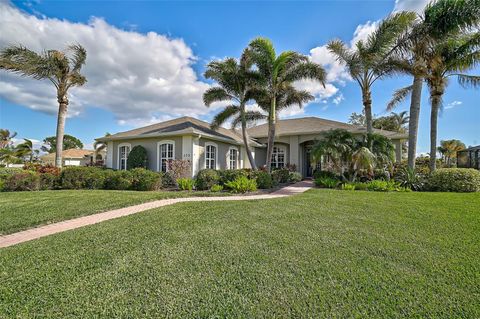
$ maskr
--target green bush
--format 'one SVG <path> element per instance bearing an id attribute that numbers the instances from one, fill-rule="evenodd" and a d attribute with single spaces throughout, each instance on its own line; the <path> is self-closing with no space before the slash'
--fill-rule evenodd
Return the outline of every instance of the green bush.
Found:
<path id="1" fill-rule="evenodd" d="M 302 180 L 302 176 L 301 173 L 297 172 L 290 172 L 289 175 L 289 182 L 296 183 L 296 182 L 300 182 Z"/>
<path id="2" fill-rule="evenodd" d="M 146 150 L 143 146 L 139 145 L 135 146 L 134 146 L 128 155 L 127 162 L 127 169 L 130 170 L 136 168 L 146 168 L 147 166 L 147 159 L 148 159 Z"/>
<path id="3" fill-rule="evenodd" d="M 248 172 L 242 169 L 237 169 L 235 170 L 222 170 L 218 171 L 219 177 L 219 183 L 220 185 L 224 185 L 229 182 L 233 181 L 239 177 L 241 176 L 250 177 L 248 176 Z"/>
<path id="4" fill-rule="evenodd" d="M 132 178 L 132 182 L 131 189 L 139 191 L 148 191 L 157 190 L 161 189 L 162 185 L 162 174 L 155 172 L 142 168 L 135 168 L 130 171 Z"/>
<path id="5" fill-rule="evenodd" d="M 3 191 L 35 191 L 40 189 L 40 175 L 36 172 L 27 170 L 24 170 L 11 174 L 5 179 L 3 186 Z"/>
<path id="6" fill-rule="evenodd" d="M 373 180 L 366 183 L 367 185 L 367 190 L 372 191 L 379 191 L 383 192 L 394 191 L 402 191 L 406 188 L 402 188 L 400 184 L 398 182 L 392 181 L 377 180 Z"/>
<path id="7" fill-rule="evenodd" d="M 55 189 L 59 186 L 60 180 L 59 175 L 57 175 L 50 173 L 42 173 L 44 174 L 39 174 L 40 180 L 40 184 L 39 188 L 42 190 L 50 190 Z"/>
<path id="8" fill-rule="evenodd" d="M 342 190 L 353 191 L 356 189 L 355 184 L 349 183 L 344 183 L 346 184 L 342 184 L 341 187 Z"/>
<path id="9" fill-rule="evenodd" d="M 282 183 L 287 183 L 289 182 L 290 172 L 287 168 L 283 168 L 275 170 L 272 173 L 272 177 L 275 184 Z"/>
<path id="10" fill-rule="evenodd" d="M 199 171 L 197 175 L 196 182 L 196 188 L 200 190 L 209 190 L 213 185 L 217 185 L 219 183 L 220 179 L 219 173 L 215 170 L 211 169 L 204 169 L 200 171 Z"/>
<path id="11" fill-rule="evenodd" d="M 162 188 L 170 188 L 175 187 L 177 186 L 175 180 L 174 175 L 173 173 L 169 171 L 170 172 L 160 173 L 161 175 L 162 173 Z"/>
<path id="12" fill-rule="evenodd" d="M 313 174 L 313 177 L 314 179 L 326 177 L 334 179 L 338 179 L 338 177 L 336 173 L 330 171 L 316 170 L 315 170 Z"/>
<path id="13" fill-rule="evenodd" d="M 355 187 L 355 191 L 356 190 L 364 191 L 367 190 L 367 183 L 359 182 L 355 182 L 353 183 L 349 183 Z"/>
<path id="14" fill-rule="evenodd" d="M 257 172 L 253 173 L 253 178 L 256 180 L 257 186 L 260 189 L 269 189 L 273 187 L 273 182 L 272 175 L 267 172 L 263 171 L 255 171 Z"/>
<path id="15" fill-rule="evenodd" d="M 241 176 L 239 177 L 233 181 L 228 182 L 224 185 L 232 192 L 235 193 L 244 193 L 254 191 L 258 190 L 257 189 L 257 185 L 255 180 L 253 179 L 249 179 L 245 176 Z"/>
<path id="16" fill-rule="evenodd" d="M 121 170 L 119 171 L 109 170 L 105 170 L 105 174 L 104 187 L 105 189 L 114 190 L 126 190 L 131 189 L 133 177 L 130 171 Z"/>
<path id="17" fill-rule="evenodd" d="M 222 189 L 224 189 L 222 185 L 213 185 L 210 190 L 212 192 L 220 192 L 224 190 Z"/>
<path id="18" fill-rule="evenodd" d="M 425 176 L 408 167 L 401 167 L 396 173 L 394 177 L 395 181 L 396 181 L 403 187 L 409 188 L 416 191 L 420 191 L 424 189 L 425 185 Z"/>
<path id="19" fill-rule="evenodd" d="M 190 178 L 181 178 L 177 179 L 178 188 L 181 190 L 186 190 L 190 191 L 193 189 L 194 185 L 194 180 Z"/>
<path id="20" fill-rule="evenodd" d="M 315 178 L 314 182 L 316 186 L 326 188 L 336 188 L 340 183 L 341 182 L 337 179 L 328 177 L 326 177 Z"/>
<path id="21" fill-rule="evenodd" d="M 446 168 L 444 169 L 438 169 L 431 174 L 428 181 L 428 185 L 429 189 L 433 191 L 454 192 L 480 192 L 480 172 L 474 169 L 460 168 Z"/>
<path id="22" fill-rule="evenodd" d="M 80 189 L 84 188 L 89 189 L 100 189 L 104 188 L 105 176 L 105 170 L 95 167 L 67 167 L 62 170 L 60 177 L 60 184 L 63 189 Z"/>

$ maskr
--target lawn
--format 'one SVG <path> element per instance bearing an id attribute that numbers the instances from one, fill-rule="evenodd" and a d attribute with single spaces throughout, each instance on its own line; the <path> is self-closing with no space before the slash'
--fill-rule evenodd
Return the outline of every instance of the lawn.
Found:
<path id="1" fill-rule="evenodd" d="M 33 317 L 64 318 L 150 318 L 173 317 L 183 318 L 266 317 L 295 318 L 302 317 L 421 318 L 480 318 L 480 194 L 354 192 L 316 189 L 290 198 L 256 201 L 195 203 L 184 203 L 157 209 L 51 236 L 0 250 L 0 318 Z"/>
<path id="2" fill-rule="evenodd" d="M 159 199 L 172 198 L 190 196 L 218 196 L 218 193 L 202 192 L 177 192 L 173 191 L 149 192 L 125 191 L 91 190 L 60 190 L 58 191 L 22 192 L 0 193 L 0 234 L 6 234 L 49 223 L 60 221 L 91 214 Z"/>

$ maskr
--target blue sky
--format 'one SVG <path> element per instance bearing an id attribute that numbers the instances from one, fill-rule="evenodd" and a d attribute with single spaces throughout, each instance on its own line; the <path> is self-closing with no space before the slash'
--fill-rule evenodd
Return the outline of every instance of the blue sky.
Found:
<path id="1" fill-rule="evenodd" d="M 21 43 L 35 50 L 52 48 L 59 49 L 72 42 L 79 42 L 88 49 L 88 57 L 85 72 L 89 81 L 85 88 L 72 88 L 70 115 L 67 121 L 66 132 L 78 137 L 88 146 L 99 136 L 182 115 L 192 115 L 208 121 L 219 108 L 208 109 L 201 104 L 201 93 L 211 85 L 202 75 L 206 63 L 212 59 L 230 56 L 238 57 L 250 40 L 258 36 L 265 36 L 273 40 L 277 50 L 295 50 L 311 56 L 313 60 L 324 65 L 329 72 L 329 84 L 326 89 L 310 83 L 302 84 L 313 92 L 318 99 L 301 110 L 293 109 L 282 117 L 317 116 L 346 122 L 351 112 L 361 112 L 361 97 L 358 87 L 345 76 L 344 70 L 328 56 L 324 46 L 330 40 L 337 37 L 349 43 L 356 38 L 362 38 L 374 27 L 375 22 L 389 14 L 395 8 L 418 9 L 425 1 L 394 0 L 374 1 L 253 2 L 215 1 L 208 2 L 106 1 L 46 1 L 1 3 L 0 18 L 0 47 L 14 43 Z M 50 83 L 21 78 L 15 75 L 0 72 L 0 127 L 18 132 L 18 137 L 39 140 L 55 134 L 56 110 L 54 90 Z M 453 79 L 444 98 L 445 108 L 439 121 L 439 139 L 459 138 L 468 145 L 480 144 L 480 122 L 479 91 L 461 89 Z M 373 91 L 374 114 L 384 115 L 386 104 L 394 89 L 410 84 L 409 76 L 384 80 L 375 84 Z M 429 115 L 428 92 L 424 89 L 418 152 L 427 152 L 429 148 Z M 397 110 L 407 110 L 407 102 Z"/>

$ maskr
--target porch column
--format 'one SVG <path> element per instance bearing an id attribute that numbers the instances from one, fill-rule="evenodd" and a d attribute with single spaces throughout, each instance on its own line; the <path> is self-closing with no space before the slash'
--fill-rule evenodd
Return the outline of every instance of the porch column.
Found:
<path id="1" fill-rule="evenodd" d="M 192 154 L 191 158 L 192 172 L 192 177 L 195 177 L 199 170 L 199 158 L 200 154 L 199 143 L 199 137 L 192 137 L 191 150 L 191 154 Z"/>
<path id="2" fill-rule="evenodd" d="M 107 146 L 106 163 L 106 167 L 109 168 L 113 168 L 113 156 L 114 152 L 113 147 L 113 141 L 109 141 L 108 143 L 107 141 Z"/>
<path id="3" fill-rule="evenodd" d="M 400 140 L 397 140 L 393 141 L 393 142 L 395 146 L 395 149 L 396 163 L 401 163 L 402 159 L 402 141 Z"/>
<path id="4" fill-rule="evenodd" d="M 296 167 L 297 171 L 300 171 L 299 152 L 299 140 L 298 136 L 290 136 L 289 147 L 289 164 L 297 166 Z"/>

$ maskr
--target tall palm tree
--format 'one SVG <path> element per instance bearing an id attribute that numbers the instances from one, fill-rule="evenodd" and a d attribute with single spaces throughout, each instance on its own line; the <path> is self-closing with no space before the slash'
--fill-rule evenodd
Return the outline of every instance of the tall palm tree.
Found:
<path id="1" fill-rule="evenodd" d="M 438 0 L 432 2 L 425 8 L 423 13 L 417 17 L 416 21 L 407 33 L 401 37 L 396 46 L 396 53 L 400 53 L 400 59 L 395 57 L 389 61 L 391 65 L 395 70 L 412 75 L 413 79 L 413 83 L 409 86 L 398 90 L 394 93 L 392 100 L 388 103 L 387 109 L 391 110 L 399 103 L 409 96 L 411 97 L 409 110 L 410 118 L 408 132 L 409 132 L 408 147 L 408 166 L 413 170 L 415 166 L 416 150 L 419 122 L 421 100 L 422 86 L 427 73 L 427 56 L 430 49 L 438 42 L 452 34 L 472 27 L 478 24 L 478 20 L 480 16 L 480 0 L 468 0 L 464 1 L 454 0 Z"/>
<path id="2" fill-rule="evenodd" d="M 35 79 L 49 79 L 55 87 L 57 92 L 57 101 L 59 105 L 56 134 L 56 157 L 55 164 L 58 168 L 62 166 L 62 159 L 63 141 L 68 104 L 69 105 L 68 92 L 71 87 L 84 85 L 87 81 L 80 71 L 86 60 L 86 50 L 80 45 L 77 44 L 68 46 L 65 52 L 54 50 L 43 51 L 39 54 L 22 46 L 11 46 L 4 49 L 0 52 L 0 69 L 4 69 L 25 76 L 33 77 Z"/>
<path id="3" fill-rule="evenodd" d="M 352 133 L 342 129 L 334 129 L 325 133 L 321 140 L 316 141 L 312 149 L 311 155 L 314 162 L 318 162 L 324 159 L 328 159 L 333 164 L 334 168 L 343 174 L 343 170 L 351 161 L 353 153 L 358 149 L 359 142 Z"/>
<path id="4" fill-rule="evenodd" d="M 442 154 L 445 164 L 449 167 L 450 167 L 452 163 L 452 159 L 455 159 L 458 151 L 464 150 L 466 147 L 464 143 L 459 140 L 453 139 L 451 140 L 441 140 L 440 142 L 440 146 L 436 149 Z"/>
<path id="5" fill-rule="evenodd" d="M 455 35 L 436 46 L 430 53 L 427 60 L 427 66 L 428 72 L 426 77 L 426 81 L 429 88 L 431 105 L 430 132 L 430 171 L 434 171 L 436 167 L 437 139 L 438 119 L 438 115 L 442 105 L 442 98 L 448 85 L 448 81 L 450 77 L 456 77 L 460 85 L 465 88 L 480 88 L 480 76 L 470 75 L 462 73 L 474 68 L 480 61 L 480 32 L 461 35 Z"/>
<path id="6" fill-rule="evenodd" d="M 269 97 L 270 105 L 268 112 L 268 141 L 266 162 L 267 170 L 271 171 L 271 161 L 273 150 L 277 117 L 277 96 L 283 88 L 297 81 L 309 79 L 317 81 L 324 85 L 326 77 L 326 71 L 319 65 L 308 60 L 308 57 L 293 51 L 287 51 L 277 54 L 271 41 L 265 38 L 257 38 L 250 42 L 249 47 L 252 59 L 261 75 L 265 83 L 265 89 Z"/>
<path id="7" fill-rule="evenodd" d="M 239 124 L 241 125 L 242 135 L 245 148 L 252 169 L 256 170 L 256 165 L 250 149 L 249 140 L 247 129 L 247 116 L 246 105 L 250 98 L 249 91 L 260 79 L 258 72 L 251 69 L 252 63 L 248 50 L 244 50 L 239 62 L 233 58 L 228 58 L 221 61 L 212 61 L 207 65 L 207 69 L 204 74 L 206 78 L 215 80 L 219 85 L 209 89 L 204 93 L 203 98 L 205 105 L 208 106 L 215 102 L 227 101 L 231 103 L 215 116 L 211 124 L 212 129 L 216 129 L 224 124 L 227 120 L 232 119 L 232 130 Z M 250 116 L 254 116 L 253 112 Z"/>
<path id="8" fill-rule="evenodd" d="M 12 140 L 17 134 L 16 132 L 11 133 L 8 129 L 0 129 L 0 149 L 6 148 L 7 147 L 11 144 Z"/>
<path id="9" fill-rule="evenodd" d="M 415 19 L 415 14 L 410 12 L 401 12 L 392 15 L 382 21 L 376 30 L 369 36 L 367 40 L 361 40 L 356 43 L 354 49 L 349 48 L 342 40 L 334 40 L 328 43 L 328 49 L 337 57 L 338 61 L 345 65 L 351 77 L 357 82 L 361 89 L 363 103 L 366 119 L 367 133 L 373 133 L 373 124 L 372 105 L 371 88 L 375 81 L 389 74 L 391 69 L 387 59 L 393 48 L 397 39 Z"/>

